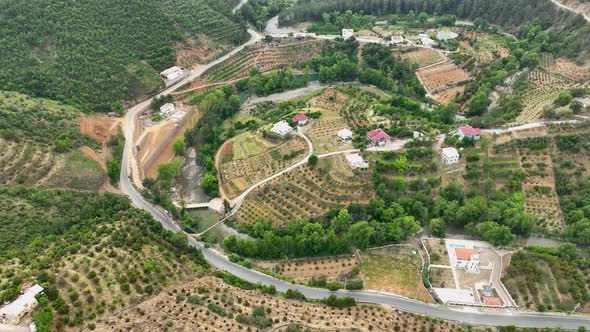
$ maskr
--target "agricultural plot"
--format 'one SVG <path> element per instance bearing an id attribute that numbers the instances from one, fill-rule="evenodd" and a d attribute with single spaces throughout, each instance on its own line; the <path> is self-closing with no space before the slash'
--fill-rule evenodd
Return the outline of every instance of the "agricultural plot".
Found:
<path id="1" fill-rule="evenodd" d="M 249 47 L 226 60 L 205 73 L 204 80 L 211 82 L 218 82 L 232 80 L 249 77 L 251 69 L 256 68 L 262 72 L 293 66 L 297 67 L 302 65 L 313 56 L 318 54 L 321 50 L 321 41 L 306 40 L 304 41 L 292 41 L 283 43 L 259 44 Z"/>
<path id="2" fill-rule="evenodd" d="M 489 65 L 497 58 L 502 58 L 507 57 L 510 53 L 509 49 L 505 47 L 505 43 L 502 36 L 494 35 L 488 33 L 465 31 L 460 34 L 460 39 L 459 43 L 462 49 L 462 52 L 466 53 L 474 59 L 477 65 Z"/>
<path id="3" fill-rule="evenodd" d="M 581 304 L 579 312 L 590 312 L 588 301 L 589 287 L 588 270 L 580 270 L 570 263 L 557 257 L 526 252 L 517 252 L 512 256 L 510 265 L 507 274 L 501 279 L 515 301 L 526 309 L 538 311 L 558 311 L 571 312 L 577 303 Z"/>
<path id="4" fill-rule="evenodd" d="M 73 151 L 66 154 L 57 154 L 51 146 L 26 141 L 17 143 L 0 139 L 0 184 L 9 186 L 16 185 L 58 187 L 85 190 L 98 190 L 105 179 L 105 174 L 97 163 L 87 158 L 80 151 Z"/>
<path id="5" fill-rule="evenodd" d="M 328 283 L 336 282 L 343 283 L 346 276 L 352 273 L 355 268 L 360 264 L 355 255 L 344 255 L 342 256 L 319 257 L 299 259 L 290 259 L 285 261 L 271 262 L 260 262 L 256 264 L 271 270 L 277 274 L 290 279 L 298 283 L 306 283 L 313 279 L 325 278 Z"/>
<path id="6" fill-rule="evenodd" d="M 434 265 L 449 265 L 449 258 L 447 250 L 445 243 L 443 239 L 438 240 L 434 239 L 422 239 L 423 243 L 430 256 L 430 263 Z"/>
<path id="7" fill-rule="evenodd" d="M 460 90 L 455 89 L 448 93 L 444 93 L 445 90 L 457 87 L 467 82 L 470 78 L 469 74 L 464 70 L 452 63 L 442 63 L 423 69 L 419 69 L 416 73 L 418 78 L 427 92 L 432 98 L 441 102 L 448 102 L 450 98 L 454 97 Z"/>
<path id="8" fill-rule="evenodd" d="M 237 216 L 238 223 L 253 224 L 261 216 L 272 220 L 274 226 L 283 227 L 293 221 L 322 215 L 331 209 L 345 206 L 351 203 L 366 203 L 374 196 L 374 192 L 370 174 L 366 172 L 357 174 L 353 173 L 342 155 L 321 159 L 313 169 L 306 165 L 298 168 L 281 176 L 253 192 L 245 201 Z"/>
<path id="9" fill-rule="evenodd" d="M 540 70 L 535 70 L 528 73 L 528 89 L 522 93 L 523 111 L 517 117 L 515 123 L 526 123 L 535 121 L 541 119 L 543 115 L 543 110 L 545 106 L 551 105 L 561 92 L 568 89 L 581 86 L 582 84 L 567 80 Z"/>
<path id="10" fill-rule="evenodd" d="M 432 298 L 423 284 L 421 275 L 422 261 L 418 247 L 398 247 L 400 246 L 370 250 L 362 253 L 362 263 L 361 276 L 363 280 L 365 289 L 387 292 L 417 299 L 424 302 L 432 302 Z"/>
<path id="11" fill-rule="evenodd" d="M 99 319 L 95 328 L 100 331 L 138 330 L 161 331 L 167 330 L 182 331 L 269 331 L 304 330 L 312 332 L 327 331 L 420 331 L 443 332 L 457 331 L 461 329 L 456 323 L 430 319 L 380 306 L 366 305 L 344 308 L 333 308 L 320 304 L 288 299 L 280 296 L 267 294 L 255 289 L 249 290 L 225 284 L 219 279 L 207 276 L 185 283 L 172 286 L 158 295 L 140 303 L 134 308 L 130 308 L 108 318 Z"/>
<path id="12" fill-rule="evenodd" d="M 421 48 L 416 48 L 400 49 L 402 50 L 393 54 L 399 54 L 401 58 L 415 64 L 420 68 L 435 64 L 446 59 L 441 54 L 434 49 L 425 48 L 419 47 Z"/>
<path id="13" fill-rule="evenodd" d="M 540 132 L 538 129 L 513 133 L 514 139 L 500 145 L 495 145 L 495 150 L 505 154 L 516 154 L 518 157 L 519 167 L 523 173 L 522 188 L 524 196 L 524 207 L 525 211 L 537 215 L 540 219 L 538 226 L 549 232 L 560 231 L 564 229 L 563 216 L 561 210 L 557 193 L 555 187 L 555 181 L 553 163 L 548 147 L 548 143 L 550 139 L 546 137 L 546 132 L 542 127 Z"/>
<path id="14" fill-rule="evenodd" d="M 349 149 L 353 146 L 349 143 L 343 143 L 337 136 L 338 131 L 344 128 L 348 128 L 348 122 L 337 114 L 330 112 L 324 112 L 320 118 L 313 121 L 309 129 L 306 129 L 305 133 L 310 139 L 314 147 L 314 151 L 316 154 L 320 154 L 342 150 Z"/>
<path id="15" fill-rule="evenodd" d="M 326 110 L 333 112 L 338 112 L 343 106 L 348 98 L 346 94 L 334 89 L 329 88 L 324 90 L 320 95 L 310 99 L 306 104 L 307 107 L 312 108 L 316 108 Z"/>
<path id="16" fill-rule="evenodd" d="M 226 194 L 229 198 L 233 198 L 252 185 L 272 175 L 298 161 L 306 154 L 307 148 L 306 142 L 301 137 L 297 137 L 270 149 L 259 150 L 261 147 L 255 141 L 245 140 L 238 140 L 237 144 L 227 143 L 222 149 L 223 154 L 219 168 L 220 175 L 223 188 Z M 227 154 L 223 152 L 230 144 L 233 151 L 233 156 L 230 161 L 222 162 L 228 159 Z M 242 156 L 242 159 L 237 159 L 237 156 Z"/>
<path id="17" fill-rule="evenodd" d="M 590 63 L 583 65 L 579 65 L 567 59 L 561 58 L 554 59 L 550 54 L 544 54 L 542 66 L 545 71 L 559 78 L 561 78 L 567 81 L 578 82 L 582 83 L 590 80 Z"/>

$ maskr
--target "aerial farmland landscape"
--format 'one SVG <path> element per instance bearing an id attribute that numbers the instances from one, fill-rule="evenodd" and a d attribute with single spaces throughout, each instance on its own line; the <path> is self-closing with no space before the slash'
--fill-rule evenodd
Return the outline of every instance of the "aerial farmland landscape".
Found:
<path id="1" fill-rule="evenodd" d="M 590 327 L 590 3 L 586 0 L 132 0 L 126 1 L 0 0 L 0 319 L 0 331 L 264 331 L 527 332 L 588 331 Z"/>

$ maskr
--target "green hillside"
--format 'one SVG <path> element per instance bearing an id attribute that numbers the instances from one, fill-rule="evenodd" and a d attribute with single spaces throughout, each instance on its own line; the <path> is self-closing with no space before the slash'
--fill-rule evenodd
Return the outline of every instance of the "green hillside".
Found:
<path id="1" fill-rule="evenodd" d="M 310 20 L 318 21 L 322 19 L 322 14 L 338 11 L 342 13 L 348 10 L 379 16 L 394 14 L 404 14 L 412 11 L 416 14 L 422 12 L 444 14 L 455 14 L 458 18 L 469 19 L 483 18 L 491 23 L 496 24 L 518 35 L 520 27 L 527 23 L 532 22 L 539 25 L 541 30 L 546 30 L 550 32 L 541 38 L 546 38 L 541 51 L 550 52 L 580 60 L 587 59 L 590 55 L 590 26 L 581 15 L 575 15 L 565 10 L 561 10 L 549 0 L 515 0 L 511 1 L 495 0 L 450 0 L 446 1 L 432 0 L 373 0 L 367 1 L 345 0 L 326 0 L 320 1 L 302 0 L 281 16 L 281 24 L 287 25 Z"/>
<path id="2" fill-rule="evenodd" d="M 0 252 L 0 302 L 14 299 L 23 285 L 39 283 L 44 287 L 48 302 L 41 300 L 41 307 L 34 317 L 40 331 L 75 330 L 93 326 L 91 322 L 102 317 L 108 317 L 158 292 L 169 284 L 193 277 L 206 269 L 206 264 L 199 251 L 189 248 L 185 239 L 166 231 L 150 216 L 132 208 L 126 197 L 109 194 L 83 193 L 68 191 L 27 188 L 0 188 Z"/>
<path id="3" fill-rule="evenodd" d="M 153 92 L 161 86 L 158 74 L 161 70 L 174 64 L 176 57 L 174 47 L 177 41 L 183 41 L 190 37 L 198 39 L 197 33 L 203 33 L 215 41 L 242 42 L 247 36 L 245 29 L 231 18 L 224 6 L 211 7 L 206 0 L 165 0 L 94 1 L 36 0 L 28 1 L 4 0 L 0 9 L 0 89 L 5 90 L 21 91 L 32 95 L 64 101 L 77 106 L 83 110 L 110 111 L 117 102 Z"/>

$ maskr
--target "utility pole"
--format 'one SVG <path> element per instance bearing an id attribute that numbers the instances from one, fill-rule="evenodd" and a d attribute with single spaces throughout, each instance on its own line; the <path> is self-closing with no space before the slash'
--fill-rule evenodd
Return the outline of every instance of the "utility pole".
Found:
<path id="1" fill-rule="evenodd" d="M 570 315 L 574 315 L 575 311 L 579 308 L 581 304 L 579 303 L 577 303 L 577 304 L 574 308 L 570 314 Z"/>

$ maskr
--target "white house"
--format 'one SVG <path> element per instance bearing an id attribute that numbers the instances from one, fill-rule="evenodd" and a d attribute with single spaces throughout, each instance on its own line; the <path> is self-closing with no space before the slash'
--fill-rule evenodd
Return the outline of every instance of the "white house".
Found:
<path id="1" fill-rule="evenodd" d="M 348 39 L 354 36 L 354 30 L 352 29 L 342 29 L 341 35 L 344 39 Z"/>
<path id="2" fill-rule="evenodd" d="M 283 120 L 276 123 L 272 126 L 271 131 L 272 132 L 277 135 L 283 137 L 292 132 L 293 128 L 284 120 Z"/>
<path id="3" fill-rule="evenodd" d="M 480 264 L 479 254 L 475 249 L 471 248 L 455 248 L 453 254 L 455 259 L 454 260 L 456 268 L 463 268 L 472 273 L 477 272 Z"/>
<path id="4" fill-rule="evenodd" d="M 446 147 L 448 148 L 443 148 L 441 153 L 442 159 L 445 164 L 450 164 L 457 163 L 459 160 L 459 154 L 457 150 L 455 148 L 451 147 Z"/>
<path id="5" fill-rule="evenodd" d="M 367 161 L 366 161 L 357 153 L 353 154 L 350 154 L 345 156 L 346 159 L 352 169 L 363 168 L 368 168 L 369 165 Z"/>
<path id="6" fill-rule="evenodd" d="M 44 289 L 39 285 L 34 285 L 26 290 L 25 292 L 14 301 L 0 309 L 0 323 L 5 324 L 11 324 L 15 325 L 19 323 L 21 318 L 28 313 L 34 310 L 34 308 L 39 304 L 35 296 L 41 293 Z"/>
<path id="7" fill-rule="evenodd" d="M 405 40 L 403 36 L 399 35 L 392 35 L 391 38 L 390 43 L 393 44 L 400 44 L 404 42 Z"/>
<path id="8" fill-rule="evenodd" d="M 160 115 L 165 118 L 175 111 L 175 107 L 174 104 L 170 103 L 166 103 L 160 107 L 159 112 Z"/>
<path id="9" fill-rule="evenodd" d="M 589 108 L 590 106 L 590 98 L 577 98 L 576 100 L 580 102 L 584 108 Z"/>
<path id="10" fill-rule="evenodd" d="M 185 73 L 183 68 L 175 66 L 172 67 L 165 70 L 160 73 L 160 76 L 167 81 L 173 81 L 178 79 L 184 77 Z"/>
<path id="11" fill-rule="evenodd" d="M 413 131 L 413 138 L 419 138 L 424 136 L 424 134 L 420 132 L 416 131 Z"/>
<path id="12" fill-rule="evenodd" d="M 340 139 L 341 140 L 345 142 L 352 140 L 353 135 L 352 131 L 347 128 L 342 128 L 344 129 L 339 130 L 337 134 Z"/>

